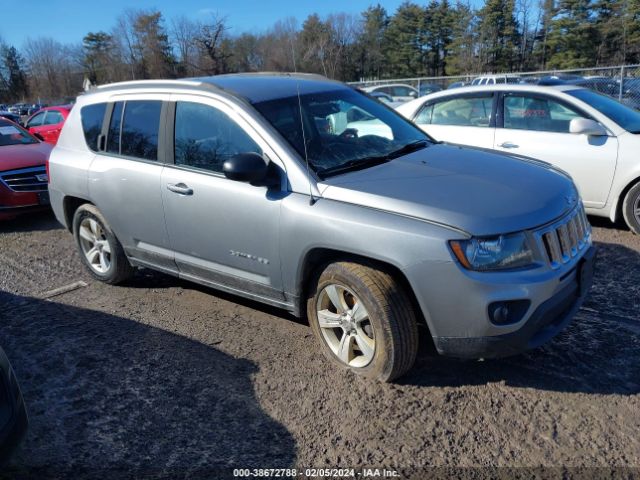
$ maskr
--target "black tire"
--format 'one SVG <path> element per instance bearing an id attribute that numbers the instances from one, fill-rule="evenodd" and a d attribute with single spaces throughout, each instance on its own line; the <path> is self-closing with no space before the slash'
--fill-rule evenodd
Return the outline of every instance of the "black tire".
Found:
<path id="1" fill-rule="evenodd" d="M 640 235 L 640 182 L 632 187 L 627 193 L 624 199 L 622 207 L 622 212 L 626 223 L 633 233 Z"/>
<path id="2" fill-rule="evenodd" d="M 110 284 L 118 284 L 130 278 L 134 274 L 134 269 L 129 262 L 120 243 L 114 234 L 106 220 L 95 206 L 91 204 L 83 204 L 75 211 L 72 225 L 72 229 L 81 260 L 93 277 L 103 282 Z M 110 264 L 108 268 L 105 272 L 99 272 L 92 266 L 86 256 L 81 244 L 80 231 L 80 226 L 86 218 L 95 220 L 100 226 L 109 245 L 110 251 Z"/>
<path id="3" fill-rule="evenodd" d="M 337 262 L 329 265 L 317 275 L 314 283 L 309 292 L 307 302 L 307 312 L 310 325 L 315 336 L 319 342 L 323 352 L 331 362 L 365 377 L 385 382 L 390 382 L 407 372 L 414 364 L 418 348 L 418 332 L 416 319 L 410 299 L 399 283 L 388 273 L 365 265 L 347 262 Z M 317 309 L 322 290 L 332 284 L 343 285 L 353 292 L 360 300 L 365 307 L 375 335 L 375 348 L 372 360 L 366 366 L 354 367 L 340 360 L 332 350 L 323 336 L 318 318 Z"/>

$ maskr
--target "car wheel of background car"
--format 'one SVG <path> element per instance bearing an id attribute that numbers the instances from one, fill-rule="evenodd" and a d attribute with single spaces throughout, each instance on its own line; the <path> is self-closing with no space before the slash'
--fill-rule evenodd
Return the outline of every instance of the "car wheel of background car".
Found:
<path id="1" fill-rule="evenodd" d="M 622 210 L 625 222 L 634 233 L 640 235 L 640 181 L 628 191 L 623 203 Z"/>
<path id="2" fill-rule="evenodd" d="M 111 284 L 117 284 L 129 278 L 133 273 L 133 269 L 128 260 L 120 243 L 115 236 L 104 218 L 96 207 L 90 204 L 84 204 L 76 210 L 73 220 L 73 231 L 82 261 L 88 268 L 91 274 L 100 281 Z"/>
<path id="3" fill-rule="evenodd" d="M 319 275 L 307 299 L 307 313 L 312 330 L 319 341 L 324 354 L 334 363 L 364 376 L 382 381 L 391 381 L 405 373 L 414 363 L 418 347 L 418 335 L 416 319 L 409 299 L 401 287 L 389 274 L 364 265 L 346 262 L 331 263 Z"/>

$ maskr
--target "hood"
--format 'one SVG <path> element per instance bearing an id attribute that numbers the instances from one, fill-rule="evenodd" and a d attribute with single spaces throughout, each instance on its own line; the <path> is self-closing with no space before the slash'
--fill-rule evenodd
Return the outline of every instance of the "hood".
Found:
<path id="1" fill-rule="evenodd" d="M 319 187 L 323 198 L 352 203 L 444 224 L 478 236 L 506 233 L 534 228 L 549 222 L 575 206 L 578 196 L 572 181 L 569 177 L 545 163 L 472 148 L 437 144 L 378 166 L 326 179 Z"/>
<path id="2" fill-rule="evenodd" d="M 44 165 L 49 156 L 53 146 L 44 142 L 34 143 L 36 144 L 0 146 L 0 171 L 4 171 Z"/>

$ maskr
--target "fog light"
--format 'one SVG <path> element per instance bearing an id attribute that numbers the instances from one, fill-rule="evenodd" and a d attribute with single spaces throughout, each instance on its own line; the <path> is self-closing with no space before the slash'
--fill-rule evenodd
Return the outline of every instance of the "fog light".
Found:
<path id="1" fill-rule="evenodd" d="M 531 303 L 530 300 L 514 300 L 510 301 L 503 301 L 491 303 L 488 308 L 489 317 L 492 323 L 499 325 L 505 325 L 519 322 L 525 315 Z"/>

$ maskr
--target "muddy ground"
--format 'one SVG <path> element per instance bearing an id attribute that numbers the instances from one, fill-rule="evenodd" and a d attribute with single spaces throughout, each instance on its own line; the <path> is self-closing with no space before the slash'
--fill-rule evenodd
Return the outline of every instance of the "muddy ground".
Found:
<path id="1" fill-rule="evenodd" d="M 113 477 L 218 478 L 232 476 L 231 468 L 306 467 L 384 467 L 397 470 L 402 478 L 428 478 L 436 474 L 475 477 L 487 474 L 528 477 L 533 471 L 547 475 L 640 476 L 640 238 L 603 220 L 592 219 L 599 256 L 592 294 L 569 328 L 545 347 L 513 358 L 475 362 L 438 358 L 424 337 L 416 367 L 396 385 L 382 385 L 327 366 L 306 323 L 278 310 L 143 269 L 125 286 L 112 287 L 95 281 L 82 269 L 71 235 L 60 227 L 49 213 L 0 224 L 0 343 L 12 361 L 23 390 L 31 420 L 29 435 L 3 476 L 31 478 L 109 478 Z M 80 280 L 89 285 L 49 300 L 40 299 L 43 292 Z M 519 467 L 514 470 L 489 470 L 485 467 Z"/>

